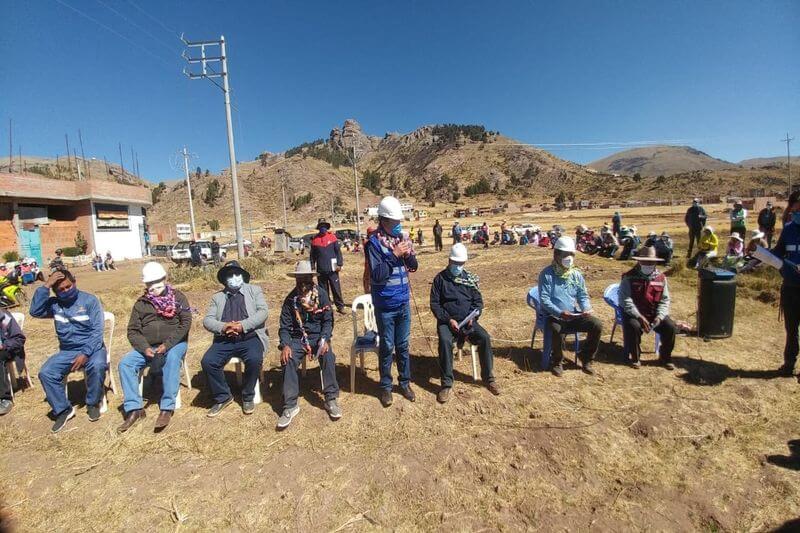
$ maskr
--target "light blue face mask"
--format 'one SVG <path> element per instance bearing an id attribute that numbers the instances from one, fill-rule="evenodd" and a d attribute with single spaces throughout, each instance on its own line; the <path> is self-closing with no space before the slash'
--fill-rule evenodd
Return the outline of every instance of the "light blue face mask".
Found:
<path id="1" fill-rule="evenodd" d="M 800 211 L 796 211 L 792 213 L 792 222 L 797 225 L 800 225 Z"/>
<path id="2" fill-rule="evenodd" d="M 451 274 L 456 277 L 460 276 L 463 271 L 464 267 L 463 265 L 450 264 L 448 268 Z"/>
<path id="3" fill-rule="evenodd" d="M 240 274 L 235 274 L 226 279 L 226 283 L 227 287 L 231 289 L 239 289 L 244 283 L 243 276 Z"/>
<path id="4" fill-rule="evenodd" d="M 399 237 L 402 233 L 402 225 L 403 224 L 399 223 L 393 227 L 391 231 L 391 235 L 395 237 Z"/>

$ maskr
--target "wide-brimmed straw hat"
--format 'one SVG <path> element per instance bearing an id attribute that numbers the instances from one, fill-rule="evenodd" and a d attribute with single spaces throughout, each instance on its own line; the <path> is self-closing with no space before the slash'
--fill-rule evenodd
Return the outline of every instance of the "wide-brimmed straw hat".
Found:
<path id="1" fill-rule="evenodd" d="M 737 232 L 733 232 L 730 236 L 729 238 L 732 239 L 738 240 L 739 242 L 743 242 L 743 240 L 739 233 Z"/>
<path id="2" fill-rule="evenodd" d="M 294 271 L 287 273 L 287 276 L 294 278 L 299 276 L 316 275 L 317 273 L 311 266 L 311 262 L 308 260 L 301 260 L 296 263 Z"/>
<path id="3" fill-rule="evenodd" d="M 223 267 L 221 267 L 217 274 L 217 278 L 220 283 L 225 284 L 228 277 L 232 275 L 241 274 L 245 283 L 249 283 L 250 279 L 250 274 L 245 270 L 241 266 L 237 260 L 232 260 L 225 263 Z"/>
<path id="4" fill-rule="evenodd" d="M 645 262 L 650 263 L 661 262 L 665 261 L 662 259 L 657 257 L 656 251 L 654 247 L 650 246 L 645 246 L 638 250 L 636 255 L 632 258 L 639 262 Z"/>

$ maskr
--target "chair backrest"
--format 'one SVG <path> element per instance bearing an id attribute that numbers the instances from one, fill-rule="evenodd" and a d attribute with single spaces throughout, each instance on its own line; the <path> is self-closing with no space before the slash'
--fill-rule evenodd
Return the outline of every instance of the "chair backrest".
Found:
<path id="1" fill-rule="evenodd" d="M 362 306 L 364 316 L 363 320 L 364 328 L 364 333 L 371 331 L 377 332 L 377 323 L 376 323 L 374 307 L 372 301 L 371 294 L 364 294 L 355 298 L 352 303 L 351 307 L 353 327 L 353 334 L 354 340 L 359 336 L 357 318 L 358 308 Z"/>
<path id="2" fill-rule="evenodd" d="M 114 332 L 115 328 L 115 316 L 112 312 L 104 311 L 104 324 L 108 323 L 109 327 L 109 334 L 108 343 L 106 346 L 107 353 L 110 359 L 110 354 L 111 348 L 113 341 Z"/>
<path id="3" fill-rule="evenodd" d="M 615 283 L 608 286 L 604 291 L 603 298 L 606 303 L 614 309 L 615 315 L 615 320 L 618 324 L 622 324 L 623 316 L 622 308 L 619 302 L 619 283 Z"/>
<path id="4" fill-rule="evenodd" d="M 12 312 L 11 314 L 12 316 L 18 324 L 21 330 L 24 329 L 25 315 L 22 313 L 16 312 Z"/>
<path id="5" fill-rule="evenodd" d="M 532 308 L 533 308 L 536 314 L 536 326 L 539 330 L 544 328 L 545 314 L 541 310 L 541 303 L 538 286 L 535 286 L 528 290 L 527 299 L 527 304 Z"/>

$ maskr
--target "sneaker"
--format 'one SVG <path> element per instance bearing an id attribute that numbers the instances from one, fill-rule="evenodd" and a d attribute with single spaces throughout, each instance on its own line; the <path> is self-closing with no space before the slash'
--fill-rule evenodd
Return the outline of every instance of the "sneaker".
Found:
<path id="1" fill-rule="evenodd" d="M 242 406 L 242 410 L 245 415 L 249 415 L 253 413 L 255 408 L 255 404 L 254 401 L 243 401 Z"/>
<path id="2" fill-rule="evenodd" d="M 383 407 L 388 407 L 392 405 L 393 401 L 393 396 L 391 390 L 385 390 L 381 392 L 380 400 Z"/>
<path id="3" fill-rule="evenodd" d="M 12 409 L 13 407 L 13 402 L 9 400 L 3 399 L 5 400 L 0 400 L 0 416 L 8 414 Z"/>
<path id="4" fill-rule="evenodd" d="M 415 402 L 416 397 L 414 392 L 409 385 L 405 387 L 401 387 L 401 393 L 404 398 L 411 402 Z"/>
<path id="5" fill-rule="evenodd" d="M 590 361 L 584 361 L 582 367 L 583 372 L 590 375 L 594 375 L 595 373 L 592 362 Z"/>
<path id="6" fill-rule="evenodd" d="M 60 431 L 66 426 L 67 421 L 75 417 L 76 412 L 74 406 L 70 406 L 68 410 L 65 411 L 58 415 L 54 424 L 51 430 L 54 434 Z"/>
<path id="7" fill-rule="evenodd" d="M 277 429 L 283 429 L 289 426 L 293 419 L 300 411 L 299 406 L 296 406 L 291 408 L 285 408 L 282 414 L 279 418 L 277 422 Z"/>
<path id="8" fill-rule="evenodd" d="M 342 417 L 342 411 L 338 404 L 336 399 L 332 399 L 325 402 L 325 409 L 329 415 L 330 419 L 337 420 Z"/>
<path id="9" fill-rule="evenodd" d="M 636 369 L 640 369 L 641 367 L 641 363 L 639 360 L 635 360 L 631 362 L 631 364 L 632 368 Z"/>
<path id="10" fill-rule="evenodd" d="M 493 395 L 498 396 L 500 395 L 500 390 L 495 381 L 492 381 L 487 384 L 487 388 Z"/>
<path id="11" fill-rule="evenodd" d="M 129 412 L 125 418 L 123 423 L 117 427 L 117 433 L 124 433 L 129 429 L 138 421 L 146 417 L 146 412 L 142 409 L 136 409 Z"/>
<path id="12" fill-rule="evenodd" d="M 230 397 L 228 399 L 220 403 L 218 403 L 212 406 L 207 413 L 207 417 L 213 418 L 219 415 L 222 410 L 232 403 L 233 399 L 234 398 Z"/>
<path id="13" fill-rule="evenodd" d="M 101 416 L 100 407 L 99 405 L 91 405 L 87 407 L 87 414 L 90 421 L 94 422 L 100 419 Z"/>
<path id="14" fill-rule="evenodd" d="M 437 401 L 443 404 L 447 402 L 450 398 L 452 391 L 452 387 L 444 387 L 437 393 Z"/>
<path id="15" fill-rule="evenodd" d="M 563 364 L 564 363 L 560 363 L 552 366 L 551 371 L 556 377 L 560 377 L 562 376 L 564 371 Z"/>

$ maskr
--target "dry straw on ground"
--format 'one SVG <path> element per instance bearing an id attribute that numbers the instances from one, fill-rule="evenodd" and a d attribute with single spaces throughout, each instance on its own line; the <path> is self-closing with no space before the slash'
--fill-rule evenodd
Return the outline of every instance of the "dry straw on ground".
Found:
<path id="1" fill-rule="evenodd" d="M 472 248 L 469 269 L 480 275 L 487 306 L 481 323 L 495 336 L 495 372 L 504 394 L 496 398 L 471 379 L 468 359 L 457 362 L 455 395 L 447 405 L 437 405 L 438 371 L 435 354 L 434 326 L 427 302 L 430 280 L 446 263 L 444 254 L 420 252 L 421 271 L 411 276 L 423 328 L 414 312 L 412 327 L 413 377 L 419 400 L 412 404 L 397 396 L 391 409 L 383 409 L 376 398 L 378 374 L 374 355 L 367 358 L 367 376 L 358 373 L 356 394 L 350 394 L 348 354 L 352 328 L 349 318 L 337 318 L 334 342 L 344 418 L 334 424 L 323 414 L 318 371 L 312 367 L 302 382 L 301 412 L 287 432 L 275 433 L 274 425 L 280 405 L 280 378 L 276 354 L 277 307 L 294 282 L 283 275 L 291 265 L 276 265 L 263 282 L 271 309 L 269 328 L 273 339 L 269 354 L 265 401 L 249 418 L 233 405 L 214 421 L 204 417 L 210 402 L 199 362 L 211 339 L 195 319 L 188 357 L 193 389 L 182 388 L 184 404 L 166 433 L 152 433 L 159 386 L 146 385 L 148 419 L 123 436 L 116 434 L 121 396 L 111 398 L 111 409 L 98 423 L 89 423 L 82 408 L 66 432 L 51 436 L 40 386 L 19 395 L 14 411 L 0 421 L 0 485 L 6 508 L 20 530 L 257 530 L 290 529 L 303 531 L 544 529 L 597 530 L 767 530 L 800 515 L 800 480 L 797 471 L 773 465 L 766 456 L 788 454 L 787 441 L 798 437 L 799 385 L 794 379 L 778 378 L 773 371 L 780 364 L 783 338 L 776 307 L 745 296 L 737 302 L 735 336 L 707 344 L 695 338 L 680 338 L 674 354 L 678 369 L 672 373 L 652 364 L 652 352 L 641 370 L 633 370 L 620 360 L 621 333 L 609 344 L 612 311 L 601 300 L 602 288 L 617 280 L 628 264 L 580 256 L 597 312 L 606 326 L 595 378 L 569 368 L 562 379 L 525 370 L 524 358 L 538 358 L 541 344 L 532 352 L 528 346 L 533 313 L 525 304 L 525 293 L 550 259 L 550 251 L 518 247 Z M 119 323 L 112 352 L 115 362 L 129 349 L 123 329 L 139 287 L 107 288 L 99 292 L 105 306 L 117 315 Z M 51 323 L 28 318 L 29 364 L 34 373 L 56 346 Z M 695 291 L 693 278 L 682 273 L 671 278 L 674 317 L 694 321 Z M 347 299 L 359 293 L 362 256 L 348 255 L 343 275 Z M 204 311 L 214 285 L 189 285 L 186 290 L 193 305 Z M 69 395 L 77 402 L 83 395 L 83 382 L 74 376 Z M 678 227 L 678 217 L 662 217 L 660 227 Z M 232 366 L 228 376 L 239 401 Z M 646 338 L 645 350 L 652 351 L 652 337 Z"/>

